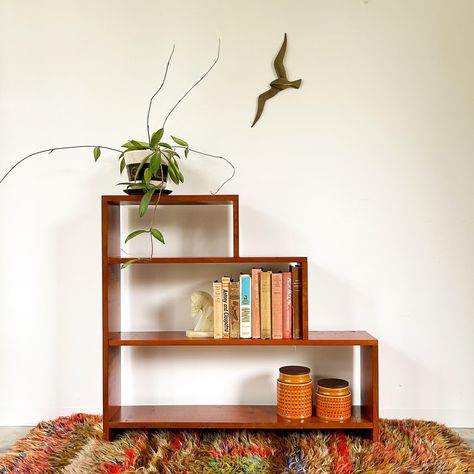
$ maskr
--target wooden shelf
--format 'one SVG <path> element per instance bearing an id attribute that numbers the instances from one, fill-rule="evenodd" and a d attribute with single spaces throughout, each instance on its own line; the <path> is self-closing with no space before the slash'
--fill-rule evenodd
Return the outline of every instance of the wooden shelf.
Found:
<path id="1" fill-rule="evenodd" d="M 239 428 L 272 429 L 373 429 L 373 423 L 369 418 L 363 415 L 364 410 L 359 406 L 352 406 L 352 416 L 349 420 L 342 422 L 328 422 L 313 416 L 307 419 L 300 421 L 287 420 L 278 416 L 275 406 L 267 405 L 174 405 L 161 406 L 124 406 L 116 407 L 116 411 L 110 419 L 109 428 Z"/>
<path id="2" fill-rule="evenodd" d="M 169 195 L 162 195 L 159 199 L 159 205 L 238 205 L 238 195 L 185 195 L 171 194 Z M 106 195 L 102 196 L 102 201 L 112 204 L 121 205 L 138 205 L 144 195 L 123 195 Z M 151 200 L 152 204 L 158 200 L 158 194 L 155 194 Z"/>
<path id="3" fill-rule="evenodd" d="M 174 264 L 178 263 L 185 264 L 221 264 L 225 263 L 230 264 L 255 263 L 298 263 L 307 262 L 307 257 L 179 257 L 151 258 L 144 257 L 137 261 L 136 264 Z M 107 263 L 112 264 L 121 264 L 137 257 L 128 256 L 130 257 L 111 257 L 107 259 Z"/>
<path id="4" fill-rule="evenodd" d="M 309 332 L 308 339 L 225 339 L 203 338 L 187 338 L 184 331 L 165 331 L 161 332 L 113 332 L 109 333 L 109 346 L 179 346 L 183 345 L 196 346 L 376 346 L 378 343 L 376 339 L 368 333 L 364 331 L 313 331 Z"/>

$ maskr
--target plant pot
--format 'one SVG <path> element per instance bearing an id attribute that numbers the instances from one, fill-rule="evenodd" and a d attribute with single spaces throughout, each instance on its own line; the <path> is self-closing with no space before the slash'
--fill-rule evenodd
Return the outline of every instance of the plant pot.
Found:
<path id="1" fill-rule="evenodd" d="M 125 158 L 126 166 L 129 182 L 137 182 L 137 188 L 141 188 L 141 182 L 143 178 L 145 170 L 150 166 L 149 162 L 143 165 L 138 173 L 136 173 L 143 159 L 152 152 L 149 150 L 136 150 L 125 153 Z M 168 165 L 163 163 L 157 172 L 157 176 L 153 176 L 150 182 L 150 185 L 155 186 L 159 189 L 165 189 L 167 184 L 168 172 Z M 133 185 L 130 189 L 134 189 Z"/>

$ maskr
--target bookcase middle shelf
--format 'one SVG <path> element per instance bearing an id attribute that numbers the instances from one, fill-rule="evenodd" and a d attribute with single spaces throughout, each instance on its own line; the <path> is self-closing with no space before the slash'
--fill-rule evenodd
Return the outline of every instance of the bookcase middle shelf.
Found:
<path id="1" fill-rule="evenodd" d="M 269 264 L 274 263 L 307 263 L 307 257 L 155 257 L 151 258 L 145 257 L 141 257 L 133 264 L 174 264 L 178 263 L 187 264 L 209 264 L 226 263 L 230 264 L 247 263 L 265 263 Z M 122 264 L 137 257 L 130 256 L 128 257 L 111 257 L 107 258 L 107 264 Z"/>
<path id="2" fill-rule="evenodd" d="M 108 341 L 109 346 L 179 346 L 183 345 L 198 346 L 229 346 L 233 345 L 246 346 L 361 346 L 377 346 L 377 340 L 365 331 L 309 331 L 307 339 L 226 339 L 204 338 L 187 338 L 185 331 L 150 331 L 142 332 L 135 331 L 131 332 L 109 332 Z"/>

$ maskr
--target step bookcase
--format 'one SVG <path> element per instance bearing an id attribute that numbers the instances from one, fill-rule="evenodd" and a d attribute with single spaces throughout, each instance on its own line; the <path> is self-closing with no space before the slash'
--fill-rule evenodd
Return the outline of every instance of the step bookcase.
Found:
<path id="1" fill-rule="evenodd" d="M 308 278 L 306 257 L 239 257 L 239 216 L 238 195 L 168 195 L 160 197 L 159 205 L 232 205 L 233 236 L 231 257 L 203 257 L 143 258 L 133 265 L 236 263 L 259 265 L 290 263 L 300 263 L 302 268 L 302 339 L 238 339 L 186 338 L 185 331 L 121 332 L 121 272 L 120 265 L 133 257 L 122 258 L 119 246 L 124 237 L 120 235 L 120 206 L 133 205 L 138 206 L 142 196 L 102 196 L 102 276 L 103 298 L 103 427 L 104 439 L 109 440 L 120 430 L 132 428 L 244 428 L 267 429 L 358 429 L 377 441 L 379 434 L 378 401 L 378 340 L 364 331 L 308 331 Z M 361 406 L 352 406 L 352 417 L 344 422 L 326 422 L 314 416 L 303 421 L 291 421 L 277 417 L 276 406 L 258 405 L 188 405 L 122 406 L 121 401 L 121 347 L 126 346 L 257 346 L 359 346 L 361 371 Z"/>

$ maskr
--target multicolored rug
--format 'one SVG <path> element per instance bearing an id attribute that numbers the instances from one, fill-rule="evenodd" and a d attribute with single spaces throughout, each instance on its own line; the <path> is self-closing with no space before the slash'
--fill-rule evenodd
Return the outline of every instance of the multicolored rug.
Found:
<path id="1" fill-rule="evenodd" d="M 160 430 L 151 432 L 127 431 L 112 443 L 101 441 L 101 420 L 99 416 L 78 414 L 41 423 L 0 458 L 0 473 L 63 473 L 67 474 L 114 473 L 162 473 L 171 474 L 218 473 L 233 474 L 248 473 L 325 474 L 394 473 L 407 474 L 424 473 L 441 474 L 474 473 L 474 453 L 452 430 L 433 422 L 406 420 L 382 420 L 381 442 L 373 443 L 368 440 L 338 432 L 310 431 L 286 432 L 254 431 L 247 430 L 177 431 Z"/>

